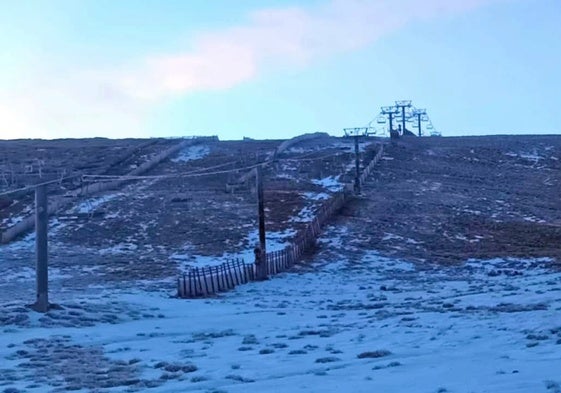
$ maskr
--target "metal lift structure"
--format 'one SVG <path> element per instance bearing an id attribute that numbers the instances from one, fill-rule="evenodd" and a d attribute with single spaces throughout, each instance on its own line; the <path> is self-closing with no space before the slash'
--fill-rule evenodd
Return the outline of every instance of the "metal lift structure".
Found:
<path id="1" fill-rule="evenodd" d="M 413 105 L 411 100 L 397 100 L 394 105 L 381 107 L 380 113 L 368 125 L 369 129 L 373 129 L 373 134 L 391 135 L 393 130 L 394 135 L 402 136 L 407 135 L 411 136 L 415 135 L 420 137 L 425 136 L 441 136 L 441 133 L 436 130 L 428 114 L 426 109 L 421 109 L 417 108 Z M 397 124 L 397 128 L 393 126 Z"/>

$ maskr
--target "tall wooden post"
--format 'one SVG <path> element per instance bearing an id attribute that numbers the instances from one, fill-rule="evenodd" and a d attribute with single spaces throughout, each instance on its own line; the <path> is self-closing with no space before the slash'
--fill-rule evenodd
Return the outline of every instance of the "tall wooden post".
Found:
<path id="1" fill-rule="evenodd" d="M 354 189 L 355 193 L 360 194 L 360 173 L 359 152 L 359 136 L 357 135 L 356 134 L 354 138 L 355 142 L 355 169 L 356 171 L 355 176 L 355 180 Z"/>
<path id="2" fill-rule="evenodd" d="M 36 302 L 32 307 L 39 312 L 47 312 L 49 308 L 48 293 L 48 211 L 47 192 L 46 185 L 41 185 L 36 188 L 35 195 L 35 200 L 36 212 L 35 216 L 36 238 L 36 275 L 37 297 Z"/>
<path id="3" fill-rule="evenodd" d="M 268 276 L 268 269 L 266 261 L 266 241 L 265 222 L 264 199 L 263 179 L 262 168 L 263 167 L 259 166 L 256 169 L 256 184 L 258 200 L 258 214 L 259 236 L 259 245 L 260 257 L 256 260 L 257 264 L 257 280 L 265 280 Z"/>

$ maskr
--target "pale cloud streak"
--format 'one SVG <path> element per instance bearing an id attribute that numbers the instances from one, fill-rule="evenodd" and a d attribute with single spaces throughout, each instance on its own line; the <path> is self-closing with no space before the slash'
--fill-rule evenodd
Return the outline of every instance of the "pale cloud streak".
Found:
<path id="1" fill-rule="evenodd" d="M 133 134 L 142 128 L 143 120 L 152 106 L 167 99 L 200 91 L 213 91 L 229 89 L 249 81 L 265 73 L 284 68 L 307 67 L 322 59 L 362 49 L 379 39 L 409 24 L 459 14 L 500 0 L 332 0 L 315 7 L 295 7 L 258 10 L 249 15 L 245 23 L 220 30 L 202 32 L 192 38 L 190 49 L 173 53 L 149 55 L 142 59 L 129 60 L 112 68 L 81 70 L 43 74 L 31 78 L 27 87 L 0 98 L 0 126 L 3 130 L 2 137 L 11 137 L 35 135 L 47 137 L 56 134 L 57 130 L 64 130 L 65 135 L 71 135 L 72 130 L 80 130 L 91 135 L 113 135 L 117 132 L 129 131 Z"/>
<path id="2" fill-rule="evenodd" d="M 259 10 L 250 15 L 247 24 L 213 32 L 203 33 L 194 39 L 193 50 L 181 53 L 149 56 L 141 63 L 121 74 L 112 72 L 99 76 L 115 89 L 132 98 L 153 99 L 205 90 L 218 90 L 227 89 L 250 80 L 271 69 L 286 67 L 305 67 L 319 59 L 360 49 L 393 32 L 411 23 L 465 12 L 498 0 L 334 0 L 313 9 L 295 7 L 289 8 Z"/>

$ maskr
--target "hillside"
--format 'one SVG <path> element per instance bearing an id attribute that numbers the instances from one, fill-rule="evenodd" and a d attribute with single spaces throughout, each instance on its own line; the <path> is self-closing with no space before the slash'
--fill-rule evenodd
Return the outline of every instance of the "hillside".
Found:
<path id="1" fill-rule="evenodd" d="M 123 183 L 118 187 L 100 194 L 80 196 L 91 186 L 88 178 L 80 178 L 76 197 L 69 198 L 51 219 L 49 236 L 52 267 L 80 276 L 84 270 L 94 269 L 98 274 L 88 279 L 95 281 L 153 279 L 169 278 L 193 264 L 220 263 L 223 259 L 241 256 L 251 258 L 257 242 L 257 201 L 255 193 L 255 179 L 238 182 L 254 165 L 269 158 L 282 141 L 193 141 L 161 163 L 143 174 L 141 178 Z M 269 250 L 279 249 L 307 222 L 315 207 L 332 192 L 342 187 L 340 175 L 352 167 L 351 142 L 329 137 L 315 138 L 313 144 L 293 147 L 283 152 L 281 159 L 265 168 L 265 193 Z M 16 225 L 26 217 L 33 217 L 33 192 L 13 197 L 12 204 L 2 211 L 4 228 Z M 18 271 L 18 267 L 9 262 L 27 260 L 32 268 L 33 250 L 32 233 L 27 238 L 7 244 L 3 251 L 8 269 Z M 180 141 L 161 140 L 149 145 L 161 147 L 150 154 L 131 149 L 132 157 L 124 161 L 129 163 L 136 157 L 147 160 Z M 48 186 L 51 199 L 71 188 L 73 184 L 64 183 Z M 142 163 L 136 160 L 133 164 L 120 165 L 120 171 L 112 167 L 113 172 L 124 175 Z M 102 165 L 96 172 L 106 175 L 110 170 Z M 79 157 L 74 163 L 74 172 L 83 160 Z M 78 266 L 74 260 L 77 254 L 82 255 Z M 53 166 L 62 166 L 55 158 Z M 203 174 L 208 167 L 211 175 Z M 83 172 L 89 176 L 97 173 Z M 117 147 L 123 142 L 115 141 Z M 73 141 L 74 148 L 80 147 Z"/>
<path id="2" fill-rule="evenodd" d="M 485 137 L 429 138 L 403 140 L 397 145 L 386 149 L 385 159 L 376 169 L 362 196 L 346 209 L 340 222 L 350 227 L 358 239 L 349 241 L 401 258 L 440 263 L 459 263 L 471 258 L 518 257 L 561 257 L 561 201 L 558 196 L 561 189 L 561 138 L 556 136 L 492 136 Z"/>
<path id="3" fill-rule="evenodd" d="M 472 258 L 517 257 L 559 257 L 561 211 L 558 200 L 561 138 L 553 136 L 496 136 L 463 138 L 406 138 L 393 145 L 384 140 L 372 139 L 361 145 L 361 161 L 367 162 L 376 143 L 388 144 L 382 162 L 376 166 L 360 195 L 347 205 L 334 225 L 349 227 L 348 244 L 409 260 L 439 263 L 457 263 Z M 237 184 L 251 166 L 272 156 L 281 141 L 202 141 L 188 145 L 145 173 L 137 180 L 129 181 L 103 193 L 68 199 L 51 220 L 50 243 L 52 266 L 63 269 L 76 268 L 73 255 L 82 254 L 81 264 L 102 273 L 102 280 L 112 279 L 125 280 L 165 278 L 190 265 L 218 263 L 229 257 L 245 257 L 251 263 L 253 247 L 257 244 L 257 211 L 254 179 Z M 265 168 L 265 194 L 269 250 L 282 248 L 309 219 L 321 201 L 353 179 L 352 140 L 321 136 L 311 140 L 298 142 Z M 94 175 L 124 175 L 180 141 L 179 140 L 123 140 L 51 141 L 2 142 L 3 156 L 13 160 L 3 168 L 25 167 L 37 150 L 43 159 L 42 179 L 50 179 L 60 172 Z M 11 195 L 11 204 L 0 210 L 2 227 L 6 228 L 33 214 L 33 192 Z M 49 187 L 49 197 L 87 190 L 92 184 L 89 178 L 77 177 Z M 29 246 L 11 254 L 14 260 L 32 260 L 33 247 Z M 31 172 L 20 176 L 18 186 L 38 181 Z M 3 253 L 9 256 L 14 245 L 9 245 Z M 207 167 L 211 174 L 203 175 Z M 94 178 L 98 183 L 106 178 Z"/>
<path id="4" fill-rule="evenodd" d="M 61 170 L 78 176 L 49 185 L 49 199 L 63 201 L 49 222 L 49 261 L 51 301 L 60 306 L 42 315 L 23 307 L 34 300 L 34 234 L 28 231 L 0 246 L 0 333 L 0 392 L 122 391 L 187 392 L 327 392 L 402 392 L 414 385 L 419 392 L 555 392 L 561 385 L 558 375 L 561 328 L 557 314 L 561 307 L 560 240 L 560 178 L 561 136 L 510 136 L 401 139 L 396 145 L 384 138 L 370 138 L 361 144 L 361 165 L 368 163 L 381 143 L 385 152 L 361 190 L 326 227 L 314 250 L 294 268 L 267 281 L 247 284 L 212 298 L 188 300 L 175 298 L 178 275 L 194 266 L 215 265 L 238 256 L 251 263 L 257 239 L 257 204 L 253 177 L 243 180 L 254 166 L 267 160 L 264 170 L 267 250 L 282 249 L 313 216 L 320 204 L 353 180 L 354 157 L 352 140 L 321 135 L 297 141 L 278 154 L 283 141 L 143 140 L 1 141 L 4 173 L 30 165 L 35 153 L 44 157 L 40 175 L 36 166 L 4 183 L 3 190 L 61 176 Z M 23 191 L 4 197 L 0 217 L 4 233 L 33 215 L 33 193 Z M 93 185 L 114 182 L 120 181 L 101 193 L 91 193 Z M 167 151 L 171 154 L 151 167 L 145 165 Z"/>

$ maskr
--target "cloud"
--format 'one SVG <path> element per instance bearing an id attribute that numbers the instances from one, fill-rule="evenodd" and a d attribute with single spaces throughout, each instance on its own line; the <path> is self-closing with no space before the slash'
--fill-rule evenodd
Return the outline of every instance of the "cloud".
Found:
<path id="1" fill-rule="evenodd" d="M 496 0 L 334 0 L 314 8 L 302 8 L 298 7 L 260 10 L 251 14 L 246 24 L 214 32 L 206 32 L 195 38 L 192 50 L 182 53 L 150 56 L 139 66 L 122 74 L 110 73 L 106 79 L 117 90 L 128 96 L 148 100 L 198 91 L 227 89 L 252 79 L 269 69 L 294 66 L 304 67 L 319 59 L 363 48 L 380 38 L 410 23 L 465 12 Z"/>
<path id="2" fill-rule="evenodd" d="M 42 134 L 55 131 L 68 135 L 73 130 L 80 130 L 91 135 L 111 135 L 117 130 L 139 130 L 151 107 L 163 100 L 200 91 L 212 91 L 229 89 L 278 68 L 307 67 L 322 59 L 361 49 L 381 38 L 409 24 L 466 12 L 486 4 L 504 0 L 330 0 L 313 7 L 293 7 L 262 9 L 249 14 L 245 23 L 215 31 L 202 32 L 192 38 L 190 49 L 174 53 L 154 54 L 106 69 L 50 71 L 29 80 L 28 89 L 21 89 L 8 96 L 0 97 L 0 127 L 14 129 L 23 135 L 24 131 Z"/>

